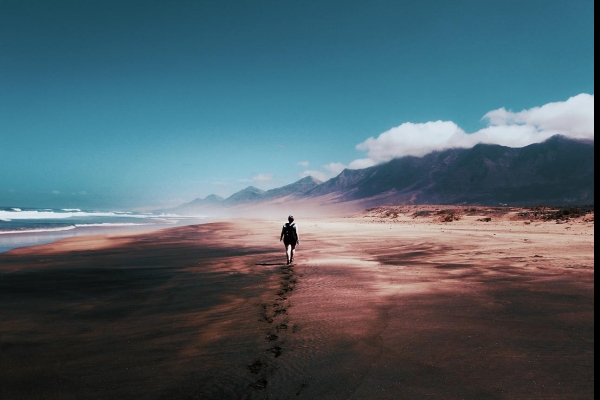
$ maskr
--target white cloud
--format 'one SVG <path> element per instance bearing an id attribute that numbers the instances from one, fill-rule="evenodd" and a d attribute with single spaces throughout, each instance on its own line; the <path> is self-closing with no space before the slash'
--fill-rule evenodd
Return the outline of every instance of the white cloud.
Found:
<path id="1" fill-rule="evenodd" d="M 520 140 L 525 140 L 533 143 L 544 140 L 548 137 L 558 134 L 573 138 L 584 139 L 594 139 L 594 95 L 580 94 L 562 102 L 555 102 L 546 104 L 540 107 L 536 107 L 516 113 L 507 110 L 502 108 L 488 112 L 483 118 L 488 120 L 491 127 L 485 128 L 477 133 L 493 127 L 498 127 L 506 131 L 515 127 L 529 127 L 529 138 Z M 498 138 L 492 139 L 503 140 L 498 134 Z M 497 134 L 503 131 L 497 128 Z"/>
<path id="2" fill-rule="evenodd" d="M 267 182 L 272 180 L 273 178 L 273 174 L 260 174 L 252 178 L 253 181 L 258 182 Z"/>
<path id="3" fill-rule="evenodd" d="M 311 176 L 321 181 L 325 181 L 332 177 L 331 176 L 321 171 L 315 170 L 307 170 L 303 172 L 299 175 L 303 178 L 309 176 Z"/>
<path id="4" fill-rule="evenodd" d="M 549 103 L 540 107 L 536 107 L 516 113 L 507 111 L 503 108 L 488 112 L 483 118 L 489 120 L 490 125 L 503 125 L 522 124 L 536 126 L 539 131 L 553 131 L 570 137 L 585 138 L 593 138 L 594 130 L 594 95 L 584 94 L 580 94 L 570 98 L 564 102 L 557 102 Z"/>
<path id="5" fill-rule="evenodd" d="M 369 158 L 365 158 L 363 159 L 359 159 L 355 160 L 349 164 L 348 168 L 351 169 L 362 169 L 370 167 L 376 164 L 376 162 Z"/>
<path id="6" fill-rule="evenodd" d="M 239 179 L 238 182 L 242 183 L 261 182 L 267 182 L 272 181 L 273 177 L 273 174 L 260 174 L 256 176 L 255 176 L 251 179 Z"/>
<path id="7" fill-rule="evenodd" d="M 303 167 L 308 167 L 309 163 L 308 161 L 301 161 L 296 164 Z"/>
<path id="8" fill-rule="evenodd" d="M 331 163 L 323 166 L 329 173 L 333 175 L 337 175 L 343 171 L 346 167 L 344 164 L 340 163 Z"/>
<path id="9" fill-rule="evenodd" d="M 572 138 L 594 139 L 594 95 L 580 94 L 562 102 L 556 102 L 518 112 L 507 111 L 504 107 L 484 114 L 483 119 L 488 121 L 489 126 L 471 134 L 465 132 L 452 121 L 437 121 L 417 124 L 408 122 L 384 132 L 376 138 L 372 137 L 356 146 L 358 150 L 366 151 L 368 158 L 358 159 L 349 164 L 349 168 L 356 169 L 363 168 L 404 156 L 422 156 L 433 151 L 439 151 L 451 148 L 470 148 L 479 143 L 498 144 L 511 147 L 521 147 L 541 142 L 554 135 L 559 134 Z"/>
<path id="10" fill-rule="evenodd" d="M 339 175 L 346 167 L 343 163 L 330 163 L 322 166 L 327 172 L 316 170 L 306 170 L 300 174 L 301 177 L 312 176 L 318 180 L 325 181 L 335 176 Z"/>
<path id="11" fill-rule="evenodd" d="M 371 137 L 356 146 L 356 149 L 367 152 L 367 157 L 354 160 L 346 166 L 341 163 L 331 163 L 323 166 L 323 170 L 305 170 L 300 177 L 312 176 L 323 181 L 327 180 L 339 174 L 344 168 L 361 169 L 404 156 L 423 156 L 434 151 L 440 151 L 451 148 L 470 148 L 480 143 L 501 145 L 511 147 L 522 147 L 543 141 L 556 134 L 579 139 L 594 139 L 594 95 L 580 94 L 565 101 L 551 103 L 518 112 L 513 112 L 502 108 L 490 111 L 481 118 L 488 122 L 488 126 L 473 133 L 467 133 L 452 121 L 432 121 L 424 123 L 415 123 L 407 122 L 380 134 L 377 138 Z M 299 162 L 298 165 L 308 166 L 308 162 Z"/>
<path id="12" fill-rule="evenodd" d="M 449 121 L 435 121 L 433 122 L 421 123 L 417 124 L 408 122 L 387 131 L 379 135 L 376 139 L 371 137 L 364 142 L 355 147 L 359 150 L 367 151 L 368 158 L 374 163 L 378 163 L 388 161 L 394 158 L 410 155 L 418 156 L 422 156 L 433 151 L 440 150 L 449 147 L 449 143 L 459 143 L 458 138 L 466 133 L 453 122 Z"/>

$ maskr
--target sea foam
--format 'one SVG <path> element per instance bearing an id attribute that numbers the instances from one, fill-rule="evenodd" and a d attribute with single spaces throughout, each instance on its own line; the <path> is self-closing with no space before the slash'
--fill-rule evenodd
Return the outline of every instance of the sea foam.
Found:
<path id="1" fill-rule="evenodd" d="M 174 214 L 162 214 L 158 215 L 152 214 L 136 214 L 124 212 L 117 212 L 113 211 L 107 212 L 87 212 L 76 209 L 64 209 L 64 211 L 32 210 L 25 210 L 25 211 L 18 209 L 21 211 L 14 211 L 0 210 L 0 220 L 8 221 L 15 220 L 25 220 L 56 219 L 75 218 L 96 217 L 139 218 L 143 219 L 150 218 L 179 217 L 181 216 Z"/>
<path id="2" fill-rule="evenodd" d="M 56 232 L 72 230 L 76 228 L 75 224 L 70 226 L 50 228 L 27 229 L 25 230 L 16 230 L 6 231 L 0 230 L 0 235 L 11 234 L 37 233 L 46 232 Z"/>

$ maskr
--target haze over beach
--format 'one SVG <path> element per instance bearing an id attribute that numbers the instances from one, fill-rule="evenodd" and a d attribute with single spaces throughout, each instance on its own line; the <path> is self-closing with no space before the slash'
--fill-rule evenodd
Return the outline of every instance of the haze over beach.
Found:
<path id="1" fill-rule="evenodd" d="M 0 25 L 0 393 L 1 399 L 565 399 L 589 399 L 594 397 L 594 1 L 473 1 L 281 2 L 11 1 L 2 2 Z M 279 239 L 288 215 L 294 215 L 300 240 L 291 264 Z"/>

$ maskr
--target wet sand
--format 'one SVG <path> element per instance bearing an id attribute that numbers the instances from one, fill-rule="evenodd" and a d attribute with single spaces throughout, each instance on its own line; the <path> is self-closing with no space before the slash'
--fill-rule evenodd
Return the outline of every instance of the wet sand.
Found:
<path id="1" fill-rule="evenodd" d="M 347 218 L 298 219 L 301 237 L 295 265 L 288 267 L 278 237 L 282 221 L 250 220 L 181 227 L 141 235 L 80 237 L 0 254 L 0 389 L 3 399 L 191 398 L 206 399 L 405 399 L 555 398 L 586 399 L 594 397 L 594 290 L 593 223 L 575 218 L 566 223 L 512 220 L 508 214 L 483 223 L 475 216 L 444 224 L 433 217 L 412 218 L 409 213 L 390 217 L 371 213 Z"/>

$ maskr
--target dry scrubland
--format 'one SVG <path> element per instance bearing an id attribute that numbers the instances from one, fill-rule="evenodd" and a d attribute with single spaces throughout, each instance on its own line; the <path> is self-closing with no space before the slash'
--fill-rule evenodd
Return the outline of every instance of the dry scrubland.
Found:
<path id="1" fill-rule="evenodd" d="M 0 383 L 2 398 L 94 399 L 99 398 L 299 399 L 550 398 L 588 399 L 593 397 L 594 345 L 594 209 L 572 210 L 429 206 L 378 207 L 346 218 L 305 219 L 297 215 L 301 237 L 295 266 L 284 266 L 285 256 L 278 237 L 282 221 L 262 220 L 229 221 L 164 230 L 141 235 L 74 238 L 33 248 L 19 249 L 0 255 L 1 342 Z"/>

